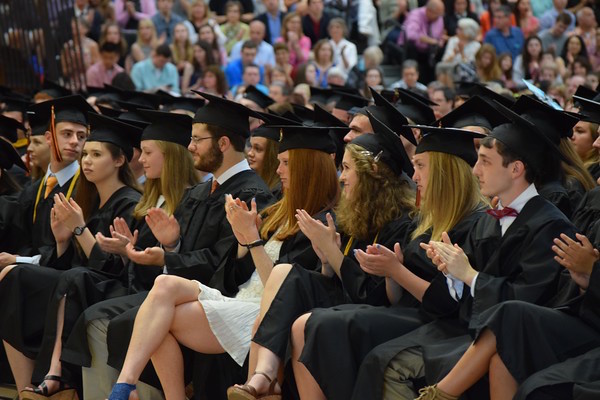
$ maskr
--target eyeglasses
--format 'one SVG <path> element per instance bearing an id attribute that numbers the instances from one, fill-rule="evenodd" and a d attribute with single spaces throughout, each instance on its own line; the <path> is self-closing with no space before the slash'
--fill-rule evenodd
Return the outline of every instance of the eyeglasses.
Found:
<path id="1" fill-rule="evenodd" d="M 192 143 L 197 144 L 201 141 L 204 140 L 208 139 L 212 139 L 214 137 L 197 137 L 191 136 L 191 138 L 190 138 Z"/>

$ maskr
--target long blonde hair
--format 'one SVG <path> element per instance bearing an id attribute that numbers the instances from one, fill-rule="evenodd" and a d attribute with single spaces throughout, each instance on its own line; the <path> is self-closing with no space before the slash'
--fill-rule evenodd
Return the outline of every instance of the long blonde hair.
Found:
<path id="1" fill-rule="evenodd" d="M 581 158 L 586 169 L 595 164 L 600 163 L 600 155 L 597 149 L 592 147 L 585 155 L 586 156 Z M 599 136 L 598 132 L 599 124 L 594 123 L 592 122 L 588 122 L 588 129 L 590 133 L 592 140 L 592 144 Z"/>
<path id="2" fill-rule="evenodd" d="M 468 163 L 459 157 L 445 153 L 430 151 L 429 156 L 429 173 L 426 192 L 421 202 L 419 221 L 417 226 L 412 235 L 412 240 L 431 229 L 431 240 L 441 240 L 441 234 L 450 230 L 466 216 L 487 202 L 480 192 L 478 183 Z"/>
<path id="3" fill-rule="evenodd" d="M 160 178 L 147 180 L 144 187 L 144 192 L 139 202 L 134 211 L 134 217 L 139 220 L 145 216 L 149 209 L 156 207 L 158 200 L 161 195 L 165 198 L 164 209 L 167 214 L 172 215 L 182 199 L 185 189 L 198 183 L 198 178 L 196 174 L 192 157 L 187 148 L 175 143 L 164 141 L 154 140 L 157 146 L 163 154 L 164 158 L 164 163 Z"/>
<path id="4" fill-rule="evenodd" d="M 139 21 L 137 33 L 137 38 L 136 43 L 141 47 L 149 45 L 154 49 L 158 46 L 158 39 L 157 35 L 156 28 L 152 20 L 148 18 L 146 18 Z M 141 40 L 140 33 L 141 28 L 148 26 L 152 29 L 152 35 L 150 43 L 145 43 Z"/>
<path id="5" fill-rule="evenodd" d="M 339 197 L 339 186 L 337 178 L 337 173 L 334 161 L 329 154 L 317 150 L 301 149 L 290 149 L 289 154 L 289 189 L 284 190 L 282 199 L 262 212 L 264 220 L 260 230 L 261 237 L 266 240 L 270 235 L 279 230 L 276 236 L 276 240 L 283 240 L 297 233 L 299 229 L 295 216 L 296 209 L 304 209 L 311 215 L 335 207 Z"/>
<path id="6" fill-rule="evenodd" d="M 262 168 L 260 172 L 260 176 L 270 189 L 274 189 L 280 182 L 280 178 L 276 171 L 277 171 L 279 161 L 278 161 L 277 157 L 278 153 L 279 143 L 273 140 L 267 138 L 264 153 L 263 159 Z"/>
<path id="7" fill-rule="evenodd" d="M 561 160 L 561 168 L 566 180 L 576 180 L 583 186 L 586 191 L 593 189 L 596 185 L 596 183 L 580 157 L 575 150 L 569 138 L 561 138 L 559 146 L 559 151 L 569 160 L 569 164 Z"/>
<path id="8" fill-rule="evenodd" d="M 353 191 L 351 200 L 343 196 L 336 210 L 336 220 L 341 231 L 360 240 L 372 238 L 389 222 L 414 211 L 415 194 L 410 188 L 408 183 L 396 174 L 384 163 L 380 161 L 375 163 L 372 156 L 364 153 L 364 148 L 354 144 L 348 144 L 345 149 L 354 161 L 358 182 Z"/>

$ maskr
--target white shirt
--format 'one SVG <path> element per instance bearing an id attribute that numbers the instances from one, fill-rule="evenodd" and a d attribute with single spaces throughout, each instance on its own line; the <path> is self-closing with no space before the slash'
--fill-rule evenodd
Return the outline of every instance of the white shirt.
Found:
<path id="1" fill-rule="evenodd" d="M 357 64 L 358 60 L 357 49 L 355 44 L 343 38 L 340 42 L 336 44 L 331 38 L 329 41 L 333 49 L 333 60 L 335 65 L 339 67 L 347 73 L 351 69 Z M 345 65 L 342 58 L 342 48 L 345 59 L 348 63 L 347 68 Z"/>
<path id="2" fill-rule="evenodd" d="M 66 167 L 59 171 L 55 173 L 51 172 L 50 164 L 48 167 L 44 180 L 46 180 L 50 176 L 54 176 L 57 178 L 57 182 L 60 187 L 64 186 L 69 180 L 73 178 L 76 173 L 79 169 L 79 165 L 78 161 L 74 161 Z M 38 254 L 30 257 L 26 257 L 16 256 L 16 263 L 25 263 L 38 265 L 42 256 Z"/>
<path id="3" fill-rule="evenodd" d="M 520 213 L 528 201 L 539 194 L 538 193 L 534 184 L 530 184 L 516 199 L 514 199 L 508 207 L 512 208 Z M 458 301 L 462 295 L 464 283 L 453 277 L 449 274 L 446 278 L 450 293 L 453 298 Z M 505 216 L 499 220 L 501 231 L 501 235 L 503 236 L 507 230 L 516 219 L 516 216 Z M 470 288 L 471 297 L 475 297 L 475 291 L 476 281 L 479 274 L 478 272 L 473 279 Z M 456 297 L 453 294 L 453 289 L 456 293 L 460 291 L 460 296 Z M 498 207 L 500 210 L 504 208 L 499 201 Z"/>

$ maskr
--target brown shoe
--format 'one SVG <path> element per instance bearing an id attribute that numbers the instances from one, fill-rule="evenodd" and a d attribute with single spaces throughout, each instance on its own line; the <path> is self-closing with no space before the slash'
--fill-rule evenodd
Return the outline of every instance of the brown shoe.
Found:
<path id="1" fill-rule="evenodd" d="M 453 396 L 446 393 L 441 390 L 442 389 L 437 388 L 437 383 L 436 385 L 428 386 L 419 390 L 419 396 L 416 400 L 458 400 L 458 396 Z"/>

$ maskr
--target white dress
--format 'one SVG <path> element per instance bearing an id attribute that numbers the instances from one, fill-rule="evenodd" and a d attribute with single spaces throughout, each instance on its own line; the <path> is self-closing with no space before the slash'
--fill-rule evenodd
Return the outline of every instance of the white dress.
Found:
<path id="1" fill-rule="evenodd" d="M 203 306 L 210 328 L 223 348 L 241 367 L 249 353 L 253 325 L 259 313 L 261 299 L 264 288 L 256 269 L 249 280 L 239 286 L 239 290 L 235 297 L 231 298 L 222 295 L 220 291 L 197 282 L 200 289 L 198 300 Z M 275 235 L 263 246 L 270 259 L 274 262 L 278 259 L 281 247 L 283 242 L 273 239 Z"/>

